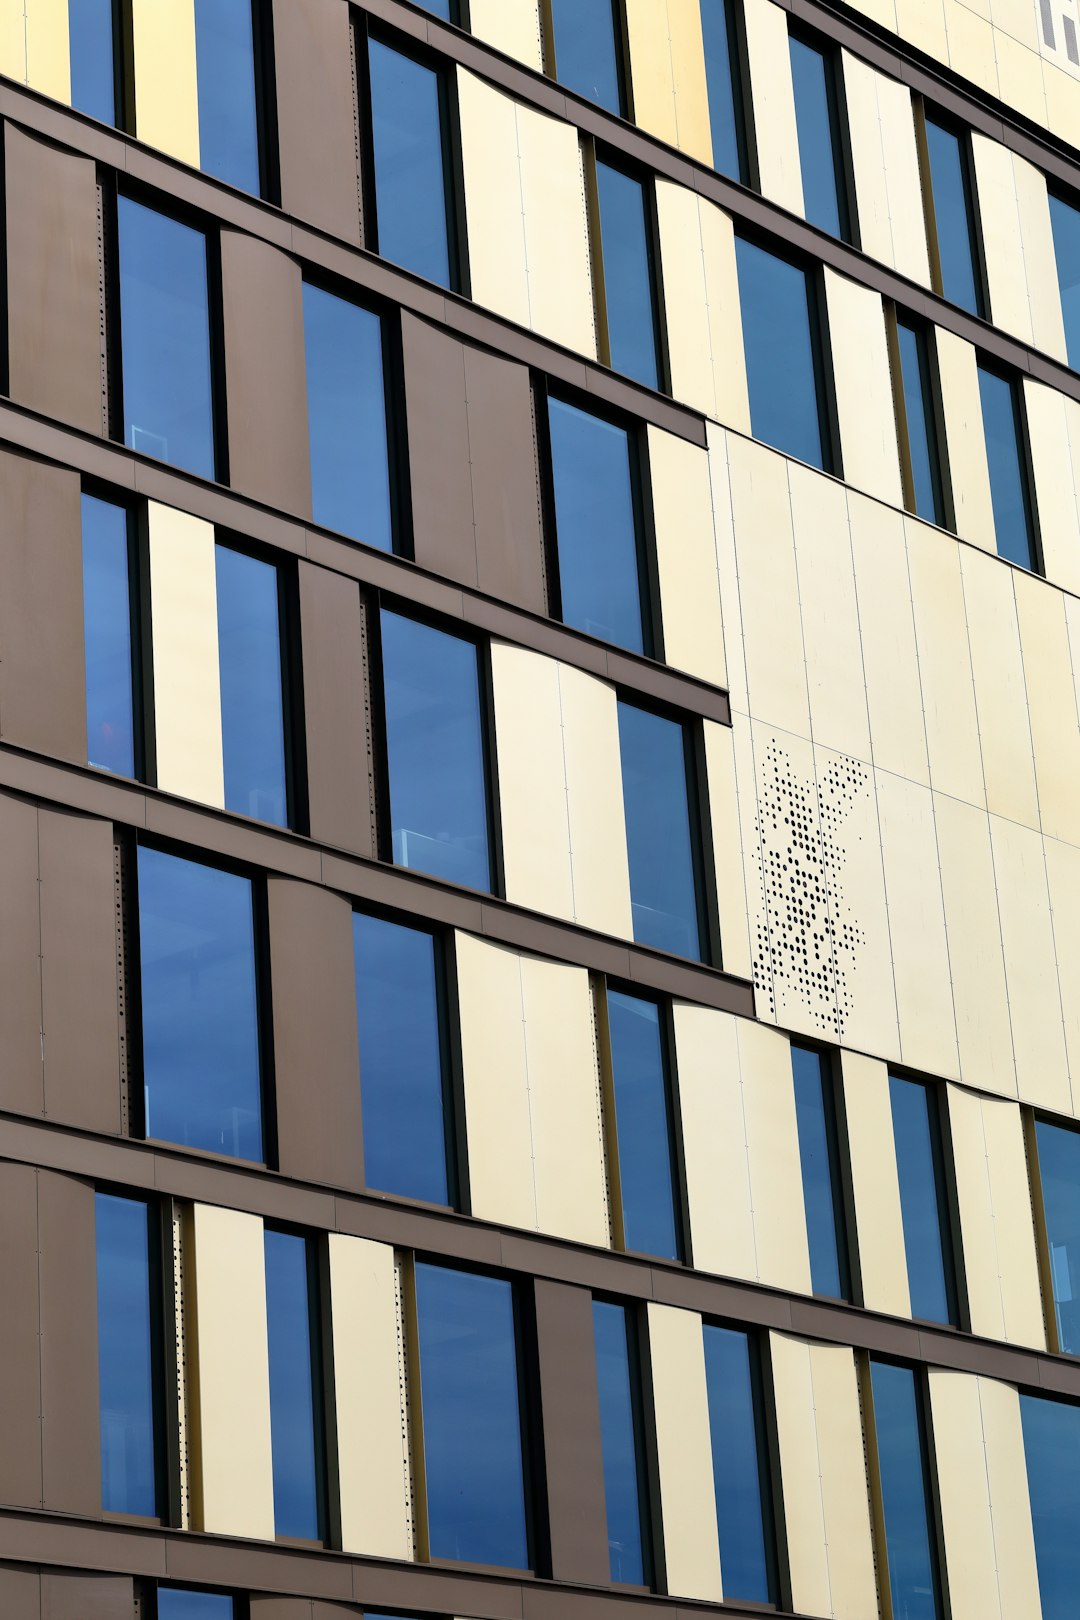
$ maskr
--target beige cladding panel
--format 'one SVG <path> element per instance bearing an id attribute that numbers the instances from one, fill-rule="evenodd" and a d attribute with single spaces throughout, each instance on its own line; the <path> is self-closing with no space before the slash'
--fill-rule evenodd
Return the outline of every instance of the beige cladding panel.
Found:
<path id="1" fill-rule="evenodd" d="M 665 310 L 668 359 L 673 395 L 717 420 L 747 433 L 751 431 L 732 220 L 721 209 L 684 187 L 658 177 L 655 185 Z"/>
<path id="2" fill-rule="evenodd" d="M 24 9 L 24 0 L 0 0 L 0 73 L 21 83 L 26 83 L 26 35 Z"/>
<path id="3" fill-rule="evenodd" d="M 702 197 L 699 210 L 715 402 L 714 416 L 720 422 L 745 434 L 750 435 L 750 410 L 736 260 L 734 228 L 731 217 Z"/>
<path id="4" fill-rule="evenodd" d="M 701 1318 L 698 1314 L 650 1302 L 647 1306 L 649 1352 L 667 1595 L 718 1603 L 723 1596 L 714 1491 L 708 1399 Z"/>
<path id="5" fill-rule="evenodd" d="M 844 477 L 847 482 L 894 505 L 903 505 L 895 419 L 883 306 L 880 294 L 826 268 L 825 288 Z"/>
<path id="6" fill-rule="evenodd" d="M 574 917 L 581 925 L 629 939 L 633 934 L 621 769 L 616 692 L 612 686 L 572 666 L 559 665 L 567 809 L 574 888 Z"/>
<path id="7" fill-rule="evenodd" d="M 471 293 L 474 301 L 524 326 L 530 325 L 528 266 L 517 138 L 517 108 L 514 100 L 459 66 L 457 80 L 462 170 L 468 230 Z"/>
<path id="8" fill-rule="evenodd" d="M 910 1299 L 892 1120 L 888 1073 L 884 1063 L 844 1050 L 841 1060 L 844 1107 L 847 1129 L 857 1239 L 863 1288 L 863 1303 L 867 1308 L 901 1316 L 910 1316 Z"/>
<path id="9" fill-rule="evenodd" d="M 711 827 L 711 842 L 716 888 L 722 962 L 725 971 L 750 979 L 753 975 L 737 788 L 735 738 L 735 729 L 706 719 L 703 723 L 705 760 Z"/>
<path id="10" fill-rule="evenodd" d="M 911 589 L 931 778 L 933 788 L 981 807 L 985 802 L 973 679 L 967 634 L 964 595 L 958 546 L 939 531 L 908 517 L 905 521 Z"/>
<path id="11" fill-rule="evenodd" d="M 1067 364 L 1067 352 L 1061 299 L 1046 177 L 1041 170 L 1014 153 L 1013 164 L 1021 244 L 1023 251 L 1034 346 Z"/>
<path id="12" fill-rule="evenodd" d="M 1042 559 L 1047 579 L 1071 592 L 1080 591 L 1080 505 L 1077 494 L 1073 444 L 1080 448 L 1080 404 L 1030 378 L 1024 378 L 1024 396 Z"/>
<path id="13" fill-rule="evenodd" d="M 681 150 L 707 164 L 712 164 L 712 146 L 709 103 L 700 0 L 667 0 L 668 35 L 675 100 L 677 144 Z"/>
<path id="14" fill-rule="evenodd" d="M 849 490 L 848 507 L 863 668 L 874 764 L 925 785 L 929 783 L 926 734 L 921 695 L 918 654 L 911 606 L 904 520 L 902 514 Z"/>
<path id="15" fill-rule="evenodd" d="M 539 0 L 470 0 L 469 12 L 470 30 L 474 36 L 538 72 L 543 72 L 543 57 Z"/>
<path id="16" fill-rule="evenodd" d="M 731 1014 L 682 1002 L 673 1003 L 676 1060 L 693 1264 L 697 1269 L 756 1281 L 757 1270 L 750 1174 L 739 1067 L 738 1022 Z"/>
<path id="17" fill-rule="evenodd" d="M 506 897 L 513 902 L 568 919 L 574 918 L 574 895 L 569 836 L 562 735 L 559 665 L 545 656 L 499 641 L 491 642 L 492 685 L 499 778 L 500 819 Z"/>
<path id="18" fill-rule="evenodd" d="M 136 132 L 140 140 L 192 166 L 199 166 L 200 149 L 194 0 L 132 0 L 132 29 L 134 60 Z"/>
<path id="19" fill-rule="evenodd" d="M 546 337 L 591 358 L 597 357 L 591 262 L 582 157 L 577 127 L 519 104 L 517 108 L 517 131 L 528 276 L 530 327 Z"/>
<path id="20" fill-rule="evenodd" d="M 210 523 L 150 501 L 148 511 L 157 785 L 166 791 L 223 808 L 224 804 L 224 776 L 217 617 L 215 531 Z"/>
<path id="21" fill-rule="evenodd" d="M 909 87 L 878 72 L 861 59 L 844 50 L 842 57 L 861 248 L 866 254 L 892 266 L 923 285 L 929 285 L 929 264 L 911 95 Z"/>
<path id="22" fill-rule="evenodd" d="M 989 551 L 996 550 L 995 533 L 975 350 L 969 343 L 942 327 L 936 327 L 935 334 L 938 368 L 950 480 L 957 534 Z"/>
<path id="23" fill-rule="evenodd" d="M 787 12 L 770 0 L 745 0 L 744 17 L 751 95 L 755 118 L 755 133 L 761 194 L 795 214 L 803 214 L 803 197 L 788 36 Z"/>
<path id="24" fill-rule="evenodd" d="M 732 711 L 746 717 L 748 711 L 746 673 L 735 539 L 728 460 L 729 434 L 724 428 L 710 422 L 707 426 L 707 434 L 712 492 L 713 523 L 728 675 L 728 690 Z"/>
<path id="25" fill-rule="evenodd" d="M 1047 838 L 1044 843 L 1048 884 L 1053 917 L 1054 939 L 1063 1004 L 1065 1039 L 1070 1076 L 1080 1075 L 1080 945 L 1080 849 Z"/>
<path id="26" fill-rule="evenodd" d="M 972 664 L 987 806 L 990 811 L 1035 828 L 1040 824 L 1023 660 L 1014 590 L 1014 571 L 1001 566 L 1000 560 L 968 546 L 959 548 L 968 636 Z"/>
<path id="27" fill-rule="evenodd" d="M 469 1153 L 471 1214 L 519 1227 L 535 1228 L 536 1212 L 525 1039 L 521 999 L 521 973 L 518 953 L 459 932 L 454 936 L 464 1102 Z"/>
<path id="28" fill-rule="evenodd" d="M 1015 575 L 1016 602 L 1028 702 L 1042 833 L 1080 846 L 1080 727 L 1074 690 L 1071 650 L 1063 595 L 1035 576 L 1017 571 Z"/>
<path id="29" fill-rule="evenodd" d="M 1032 339 L 1032 327 L 1013 168 L 1013 155 L 1002 143 L 974 132 L 971 139 L 990 300 L 990 314 L 994 324 L 1029 343 Z"/>
<path id="30" fill-rule="evenodd" d="M 648 426 L 648 451 L 665 662 L 716 685 L 726 685 L 726 669 L 708 452 L 654 426 Z"/>
<path id="31" fill-rule="evenodd" d="M 634 121 L 639 127 L 710 165 L 712 158 L 708 95 L 699 0 L 626 0 L 626 15 Z"/>
<path id="32" fill-rule="evenodd" d="M 69 22 L 69 0 L 25 0 L 26 81 L 30 87 L 57 100 L 70 104 L 71 94 Z"/>
<path id="33" fill-rule="evenodd" d="M 749 1165 L 758 1282 L 802 1293 L 811 1293 L 810 1266 L 789 1039 L 782 1034 L 755 1020 L 740 1020 L 737 1024 L 740 1074 Z"/>

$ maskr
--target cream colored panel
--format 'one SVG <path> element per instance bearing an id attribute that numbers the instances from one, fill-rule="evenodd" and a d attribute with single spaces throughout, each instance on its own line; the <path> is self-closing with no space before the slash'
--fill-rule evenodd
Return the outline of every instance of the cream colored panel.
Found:
<path id="1" fill-rule="evenodd" d="M 1002 1620 L 1030 1617 L 1037 1620 L 1041 1612 L 1032 1520 L 1018 1391 L 1012 1385 L 986 1378 L 980 1378 L 982 1430 L 985 1446 L 1001 1605 Z"/>
<path id="2" fill-rule="evenodd" d="M 1080 450 L 1080 406 L 1057 391 L 1028 378 L 1024 379 L 1024 397 L 1043 564 L 1047 579 L 1073 592 L 1080 590 L 1080 504 L 1077 500 L 1074 445 Z"/>
<path id="3" fill-rule="evenodd" d="M 989 21 L 955 0 L 946 0 L 946 25 L 950 65 L 960 74 L 982 88 L 997 94 L 997 77 L 993 33 Z"/>
<path id="4" fill-rule="evenodd" d="M 1062 992 L 1065 1040 L 1070 1074 L 1074 1081 L 1080 1076 L 1080 849 L 1048 838 L 1044 844 L 1059 981 Z M 1073 1092 L 1078 1091 L 1074 1082 Z"/>
<path id="5" fill-rule="evenodd" d="M 704 719 L 705 758 L 711 825 L 711 838 L 717 894 L 717 906 L 722 958 L 724 970 L 751 979 L 752 969 L 748 915 L 737 794 L 734 733 L 731 727 Z"/>
<path id="6" fill-rule="evenodd" d="M 677 1001 L 673 1005 L 676 1058 L 693 1263 L 695 1268 L 717 1274 L 754 1280 L 757 1275 L 749 1162 L 739 1066 L 737 1021 L 732 1015 L 712 1009 Z"/>
<path id="7" fill-rule="evenodd" d="M 197 168 L 200 155 L 194 0 L 132 0 L 132 16 L 136 117 L 136 132 L 139 139 Z"/>
<path id="8" fill-rule="evenodd" d="M 944 15 L 944 0 L 896 0 L 896 24 L 885 24 L 894 28 L 906 40 L 944 62 L 948 61 L 948 49 Z"/>
<path id="9" fill-rule="evenodd" d="M 849 483 L 900 507 L 903 503 L 894 408 L 883 307 L 880 294 L 825 267 L 825 286 L 844 478 Z"/>
<path id="10" fill-rule="evenodd" d="M 714 1491 L 709 1414 L 701 1317 L 695 1313 L 650 1302 L 647 1307 L 649 1347 L 667 1594 L 718 1603 L 723 1597 Z"/>
<path id="11" fill-rule="evenodd" d="M 24 0 L 0 0 L 0 73 L 21 83 L 26 83 L 26 34 L 24 8 Z"/>
<path id="12" fill-rule="evenodd" d="M 188 1364 L 194 1375 L 193 1423 L 195 1463 L 194 1528 L 217 1534 L 272 1540 L 275 1534 L 263 1220 L 259 1216 L 198 1204 L 192 1207 L 187 1272 L 189 1323 L 195 1342 L 188 1347 Z"/>
<path id="13" fill-rule="evenodd" d="M 753 1020 L 739 1020 L 738 1041 L 745 1127 L 748 1147 L 758 1281 L 805 1294 L 812 1291 L 789 1041 L 787 1037 Z"/>
<path id="14" fill-rule="evenodd" d="M 491 656 L 503 860 L 507 898 L 516 903 L 570 920 L 575 914 L 564 763 L 559 666 L 556 661 L 523 648 L 493 640 Z"/>
<path id="15" fill-rule="evenodd" d="M 538 0 L 470 0 L 469 12 L 470 28 L 473 35 L 538 72 L 543 72 L 541 29 Z"/>
<path id="16" fill-rule="evenodd" d="M 874 762 L 876 766 L 928 785 L 929 772 L 917 650 L 910 594 L 903 514 L 850 491 L 848 505 L 863 666 Z"/>
<path id="17" fill-rule="evenodd" d="M 530 323 L 530 304 L 524 211 L 518 155 L 516 103 L 504 93 L 459 67 L 457 81 L 462 170 L 468 230 L 471 295 L 476 302 L 527 328 Z M 502 6 L 502 0 L 491 0 L 492 5 Z"/>
<path id="18" fill-rule="evenodd" d="M 578 132 L 575 126 L 518 104 L 516 111 L 529 290 L 530 326 L 545 336 L 593 359 L 597 356 L 591 266 L 582 161 Z"/>
<path id="19" fill-rule="evenodd" d="M 412 1491 L 404 1385 L 401 1376 L 402 1323 L 393 1247 L 364 1239 L 332 1233 L 328 1236 L 331 1326 L 342 1548 L 345 1552 L 409 1561 L 413 1556 Z"/>
<path id="20" fill-rule="evenodd" d="M 937 790 L 980 806 L 985 802 L 972 670 L 968 644 L 959 548 L 939 531 L 910 518 L 905 519 L 910 577 L 932 786 Z"/>
<path id="21" fill-rule="evenodd" d="M 71 100 L 69 21 L 69 0 L 25 0 L 26 70 L 27 83 L 42 94 L 67 103 Z"/>
<path id="22" fill-rule="evenodd" d="M 714 423 L 706 423 L 712 490 L 713 521 L 727 668 L 728 692 L 733 712 L 748 713 L 746 673 L 735 535 L 733 522 L 728 457 L 728 432 Z"/>
<path id="23" fill-rule="evenodd" d="M 910 1299 L 893 1130 L 888 1073 L 885 1064 L 845 1050 L 840 1055 L 856 1224 L 865 1307 L 900 1316 L 910 1316 Z"/>
<path id="24" fill-rule="evenodd" d="M 667 0 L 669 39 L 677 128 L 677 143 L 680 149 L 708 164 L 712 165 L 712 143 L 700 0 Z"/>
<path id="25" fill-rule="evenodd" d="M 1030 343 L 1032 339 L 1032 326 L 1011 152 L 1001 143 L 973 132 L 971 138 L 990 301 L 990 312 L 993 323 Z"/>
<path id="26" fill-rule="evenodd" d="M 843 70 L 862 251 L 925 285 L 929 285 L 929 264 L 911 97 L 909 87 L 874 70 L 860 58 L 843 51 Z"/>
<path id="27" fill-rule="evenodd" d="M 787 13 L 769 0 L 745 0 L 744 11 L 746 43 L 754 118 L 760 186 L 762 194 L 795 214 L 803 214 L 803 198 L 788 37 Z"/>
<path id="28" fill-rule="evenodd" d="M 536 1206 L 520 959 L 517 953 L 460 932 L 454 935 L 463 1087 L 469 1155 L 471 1210 L 475 1216 L 525 1228 L 536 1227 Z"/>
<path id="29" fill-rule="evenodd" d="M 215 530 L 212 524 L 151 501 L 148 510 L 157 785 L 163 790 L 220 807 L 224 807 L 224 777 L 216 588 Z"/>
<path id="30" fill-rule="evenodd" d="M 939 326 L 935 332 L 939 376 L 956 530 L 959 535 L 990 551 L 997 550 L 975 352 L 973 346 Z"/>
<path id="31" fill-rule="evenodd" d="M 647 431 L 655 543 L 662 617 L 665 662 L 720 687 L 727 683 L 708 452 L 651 424 Z"/>
<path id="32" fill-rule="evenodd" d="M 959 549 L 987 804 L 992 812 L 1037 828 L 1039 814 L 1025 680 L 1014 589 L 1014 571 L 1001 566 L 1000 560 L 963 546 Z"/>
<path id="33" fill-rule="evenodd" d="M 749 434 L 750 421 L 732 220 L 719 208 L 680 185 L 657 178 L 656 193 L 669 363 L 673 395 L 713 418 Z"/>
<path id="34" fill-rule="evenodd" d="M 619 742 L 616 692 L 610 685 L 567 664 L 559 667 L 568 820 L 574 888 L 574 918 L 584 926 L 625 937 L 633 937 Z"/>
<path id="35" fill-rule="evenodd" d="M 1067 363 L 1067 353 L 1046 178 L 1040 170 L 1014 153 L 1013 162 L 1021 245 L 1023 250 L 1031 320 L 1033 342 L 1036 347 Z"/>
<path id="36" fill-rule="evenodd" d="M 1042 830 L 1045 834 L 1080 845 L 1080 735 L 1074 691 L 1070 646 L 1062 594 L 1036 577 L 1017 571 L 1014 579 L 1028 700 Z"/>
<path id="37" fill-rule="evenodd" d="M 629 53 L 634 123 L 671 146 L 678 146 L 678 128 L 673 70 L 669 34 L 668 0 L 625 0 L 625 14 Z M 711 161 L 711 140 L 708 151 L 704 155 L 705 161 Z"/>
<path id="38" fill-rule="evenodd" d="M 702 197 L 699 207 L 715 397 L 715 419 L 746 434 L 750 434 L 750 418 L 733 224 L 727 214 Z"/>

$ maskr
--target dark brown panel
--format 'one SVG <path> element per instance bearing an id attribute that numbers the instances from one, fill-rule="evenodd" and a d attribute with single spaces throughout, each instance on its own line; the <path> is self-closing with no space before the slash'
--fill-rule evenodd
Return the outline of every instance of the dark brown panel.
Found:
<path id="1" fill-rule="evenodd" d="M 3 1442 L 0 1446 L 0 1502 L 39 1508 L 42 1498 L 40 1371 L 38 1339 L 38 1174 L 31 1166 L 6 1162 L 0 1165 L 0 1308 L 0 1387 L 3 1391 Z M 2 1600 L 4 1585 L 0 1578 L 0 1615 L 7 1617 L 7 1608 Z"/>
<path id="2" fill-rule="evenodd" d="M 45 1108 L 41 1038 L 41 993 L 38 870 L 38 813 L 34 804 L 0 793 L 0 1019 L 0 1109 L 39 1116 Z"/>
<path id="3" fill-rule="evenodd" d="M 41 1620 L 41 1604 L 40 1575 L 36 1569 L 24 1569 L 9 1565 L 0 1566 L 0 1614 L 7 1620 Z"/>
<path id="4" fill-rule="evenodd" d="M 352 580 L 301 561 L 298 567 L 310 833 L 315 838 L 368 857 L 375 853 L 371 722 L 366 681 L 366 623 L 358 586 Z"/>
<path id="5" fill-rule="evenodd" d="M 478 582 L 470 464 L 470 443 L 465 371 L 465 348 L 459 339 L 408 312 L 402 312 L 402 333 L 411 487 L 414 556 L 419 565 L 474 588 Z"/>
<path id="6" fill-rule="evenodd" d="M 101 436 L 104 428 L 97 172 L 93 162 L 46 143 L 9 124 L 5 128 L 10 394 L 20 403 Z"/>
<path id="7" fill-rule="evenodd" d="M 5 514 L 0 537 L 0 739 L 83 764 L 87 758 L 81 542 L 80 481 L 77 474 L 6 450 L 0 452 L 0 510 Z"/>
<path id="8" fill-rule="evenodd" d="M 133 1581 L 130 1576 L 81 1572 L 43 1571 L 41 1577 L 41 1620 L 131 1620 L 134 1613 Z"/>
<path id="9" fill-rule="evenodd" d="M 39 1221 L 43 1504 L 50 1511 L 93 1516 L 101 1512 L 101 1500 L 94 1193 L 91 1182 L 45 1171 L 39 1172 L 38 1203 Z"/>
<path id="10" fill-rule="evenodd" d="M 268 881 L 268 900 L 279 1165 L 282 1172 L 301 1180 L 355 1190 L 363 1185 L 359 1068 L 351 906 L 327 889 L 281 877 Z"/>
<path id="11" fill-rule="evenodd" d="M 610 1572 L 591 1292 L 584 1289 L 541 1279 L 534 1284 L 542 1422 L 553 1578 L 587 1584 L 607 1584 Z"/>
<path id="12" fill-rule="evenodd" d="M 360 242 L 360 213 L 358 177 L 358 127 L 353 85 L 353 46 L 349 6 L 345 0 L 273 0 L 281 201 L 285 211 L 353 244 Z"/>
<path id="13" fill-rule="evenodd" d="M 544 545 L 539 494 L 539 475 L 531 379 L 527 368 L 471 346 L 465 354 L 478 584 L 481 591 L 543 616 L 548 610 Z"/>
<path id="14" fill-rule="evenodd" d="M 313 1620 L 312 1613 L 313 1604 L 311 1598 L 252 1595 L 249 1604 L 250 1620 Z"/>
<path id="15" fill-rule="evenodd" d="M 301 270 L 297 262 L 270 244 L 229 229 L 220 233 L 230 485 L 265 503 L 311 519 L 311 485 L 308 440 Z"/>

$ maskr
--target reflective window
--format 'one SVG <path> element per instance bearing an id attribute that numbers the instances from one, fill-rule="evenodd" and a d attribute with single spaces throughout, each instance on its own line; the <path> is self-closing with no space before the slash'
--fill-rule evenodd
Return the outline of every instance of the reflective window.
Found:
<path id="1" fill-rule="evenodd" d="M 1049 199 L 1058 280 L 1069 363 L 1074 370 L 1080 369 L 1080 209 L 1051 192 Z"/>
<path id="2" fill-rule="evenodd" d="M 908 507 L 929 522 L 944 526 L 946 519 L 942 482 L 942 456 L 936 421 L 927 334 L 922 328 L 902 320 L 896 322 L 897 348 L 900 375 L 897 402 L 898 428 L 903 462 L 905 451 L 908 465 L 905 469 L 905 500 Z"/>
<path id="3" fill-rule="evenodd" d="M 381 616 L 385 718 L 394 863 L 477 889 L 488 890 L 491 884 L 488 789 L 477 647 L 473 642 L 386 610 Z"/>
<path id="4" fill-rule="evenodd" d="M 117 71 L 118 61 L 117 44 L 114 31 L 114 0 L 68 0 L 69 49 L 71 82 L 71 106 L 109 125 L 118 123 Z"/>
<path id="5" fill-rule="evenodd" d="M 200 231 L 123 196 L 117 199 L 124 432 L 125 443 L 139 451 L 209 479 L 215 476 L 214 421 L 211 373 L 206 236 Z"/>
<path id="6" fill-rule="evenodd" d="M 369 41 L 371 119 L 377 219 L 378 250 L 382 256 L 445 287 L 453 284 L 449 189 L 446 176 L 444 90 L 439 72 L 374 39 Z"/>
<path id="7" fill-rule="evenodd" d="M 642 943 L 686 957 L 701 959 L 703 953 L 688 786 L 687 740 L 682 724 L 621 701 L 618 705 L 619 733 L 634 938 Z"/>
<path id="8" fill-rule="evenodd" d="M 1036 1122 L 1037 1153 L 1057 1335 L 1057 1348 L 1065 1354 L 1080 1354 L 1080 1133 L 1040 1121 Z"/>
<path id="9" fill-rule="evenodd" d="M 645 186 L 639 179 L 599 159 L 596 165 L 607 338 L 611 366 L 654 389 L 659 387 L 655 283 Z"/>
<path id="10" fill-rule="evenodd" d="M 978 369 L 981 406 L 991 491 L 996 547 L 1000 555 L 1030 570 L 1037 568 L 1034 526 L 1025 468 L 1024 426 L 1016 382 L 980 365 Z"/>
<path id="11" fill-rule="evenodd" d="M 639 562 L 639 537 L 634 484 L 633 447 L 626 429 L 553 397 L 548 404 L 561 618 L 569 625 L 638 653 L 645 650 Z"/>
<path id="12" fill-rule="evenodd" d="M 829 469 L 821 415 L 819 362 L 815 337 L 816 312 L 806 271 L 741 237 L 736 237 L 737 268 L 752 431 L 756 438 L 814 466 Z"/>
<path id="13" fill-rule="evenodd" d="M 925 125 L 933 213 L 942 293 L 949 300 L 977 314 L 983 314 L 983 299 L 976 247 L 974 193 L 967 137 L 960 135 L 927 117 Z"/>
<path id="14" fill-rule="evenodd" d="M 258 1162 L 263 1159 L 261 1085 L 252 884 L 246 877 L 140 845 L 138 852 L 138 893 L 145 1130 L 148 1137 Z"/>
<path id="15" fill-rule="evenodd" d="M 226 809 L 283 826 L 288 824 L 279 579 L 277 567 L 220 544 L 216 548 L 217 613 Z"/>
<path id="16" fill-rule="evenodd" d="M 680 1258 L 673 1178 L 670 1094 L 659 1007 L 653 1002 L 609 989 L 607 999 L 618 1154 L 618 1173 L 625 1246 L 628 1250 L 675 1259 Z"/>
<path id="17" fill-rule="evenodd" d="M 440 1204 L 450 1202 L 440 989 L 441 962 L 438 944 L 432 933 L 356 912 L 353 919 L 356 994 L 358 1019 L 365 1185 L 386 1192 Z"/>
<path id="18" fill-rule="evenodd" d="M 719 172 L 743 183 L 747 183 L 747 167 L 744 113 L 738 69 L 739 54 L 734 25 L 734 7 L 739 0 L 700 0 L 700 8 L 706 71 L 711 134 L 713 167 Z"/>
<path id="19" fill-rule="evenodd" d="M 622 84 L 613 0 L 551 0 L 550 14 L 554 38 L 550 41 L 555 63 L 555 75 L 561 84 L 619 115 L 623 110 Z"/>
<path id="20" fill-rule="evenodd" d="M 82 543 L 88 763 L 130 778 L 136 775 L 129 519 L 127 509 L 85 494 L 82 498 Z"/>
<path id="21" fill-rule="evenodd" d="M 755 1346 L 744 1332 L 706 1324 L 703 1329 L 708 1406 L 716 1506 L 725 1598 L 767 1603 L 775 1600 L 775 1558 L 773 1521 L 767 1486 L 766 1457 L 761 1428 L 760 1379 Z"/>
<path id="22" fill-rule="evenodd" d="M 422 7 L 443 20 L 456 23 L 458 19 L 456 15 L 456 7 L 453 0 L 416 0 Z"/>
<path id="23" fill-rule="evenodd" d="M 1041 1604 L 1041 1620 L 1075 1620 L 1077 1593 L 1080 1588 L 1080 1536 L 1076 1535 L 1080 1518 L 1080 1407 L 1021 1393 L 1020 1406 Z"/>
<path id="24" fill-rule="evenodd" d="M 634 1325 L 623 1306 L 594 1299 L 593 1307 L 605 1495 L 611 1581 L 639 1586 L 651 1583 L 651 1574 L 646 1510 L 639 1363 Z"/>
<path id="25" fill-rule="evenodd" d="M 160 1377 L 160 1324 L 156 1318 L 152 1280 L 155 1274 L 154 1247 L 157 1226 L 155 1213 L 145 1201 L 98 1192 L 95 1201 L 97 1267 L 98 1347 L 103 1508 L 109 1512 L 153 1516 L 159 1511 L 158 1390 Z"/>
<path id="26" fill-rule="evenodd" d="M 313 511 L 315 522 L 385 551 L 393 550 L 382 323 L 377 315 L 305 282 L 303 300 Z"/>
<path id="27" fill-rule="evenodd" d="M 313 1258 L 307 1238 L 267 1228 L 264 1235 L 275 1529 L 277 1536 L 318 1541 L 323 1533 L 322 1524 L 317 1405 L 318 1377 L 314 1325 L 317 1320 Z"/>
<path id="28" fill-rule="evenodd" d="M 841 156 L 839 109 L 834 59 L 800 38 L 791 35 L 789 45 L 805 216 L 807 220 L 836 236 L 847 237 L 849 233 L 847 198 Z"/>
<path id="29" fill-rule="evenodd" d="M 419 1263 L 415 1269 L 425 1476 L 431 1557 L 520 1569 L 529 1568 L 515 1306 L 511 1283 L 500 1279 Z"/>
<path id="30" fill-rule="evenodd" d="M 159 1586 L 157 1590 L 157 1620 L 234 1620 L 235 1611 L 234 1602 L 230 1596 L 184 1588 Z"/>
<path id="31" fill-rule="evenodd" d="M 815 1294 L 843 1300 L 850 1297 L 846 1235 L 844 1222 L 834 1092 L 827 1059 L 818 1052 L 792 1044 L 791 1055 L 804 1204 L 810 1257 L 812 1289 Z"/>
<path id="32" fill-rule="evenodd" d="M 937 1096 L 924 1084 L 890 1074 L 889 1081 L 892 1118 L 912 1316 L 930 1321 L 956 1323 L 957 1311 Z"/>
<path id="33" fill-rule="evenodd" d="M 928 1466 L 925 1427 L 913 1370 L 871 1359 L 872 1404 L 886 1545 L 887 1572 L 895 1620 L 940 1620 L 941 1599 L 928 1490 Z"/>
<path id="34" fill-rule="evenodd" d="M 196 51 L 200 166 L 206 172 L 242 190 L 258 195 L 261 189 L 259 135 L 252 0 L 195 0 Z"/>

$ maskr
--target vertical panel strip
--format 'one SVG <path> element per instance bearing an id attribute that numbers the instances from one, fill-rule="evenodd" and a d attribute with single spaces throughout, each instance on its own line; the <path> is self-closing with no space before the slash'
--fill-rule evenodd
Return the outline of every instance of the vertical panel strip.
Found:
<path id="1" fill-rule="evenodd" d="M 71 96 L 70 54 L 68 9 L 71 0 L 25 0 L 26 56 L 26 81 L 31 88 L 58 101 L 70 104 Z"/>
<path id="2" fill-rule="evenodd" d="M 194 0 L 132 0 L 132 28 L 135 84 L 136 132 L 139 140 L 197 168 L 200 160 L 199 121 Z"/>
<path id="3" fill-rule="evenodd" d="M 215 530 L 212 524 L 151 501 L 148 507 L 157 784 L 161 789 L 219 807 L 224 807 L 224 777 L 216 590 Z"/>
<path id="4" fill-rule="evenodd" d="M 698 1314 L 649 1302 L 647 1309 L 667 1594 L 718 1603 L 723 1597 L 714 1490 L 702 1323 Z"/>
<path id="5" fill-rule="evenodd" d="M 862 1276 L 862 1303 L 869 1308 L 905 1316 L 910 1315 L 910 1301 L 887 1071 L 884 1064 L 864 1056 L 844 1051 L 841 1060 L 858 1249 Z"/>

